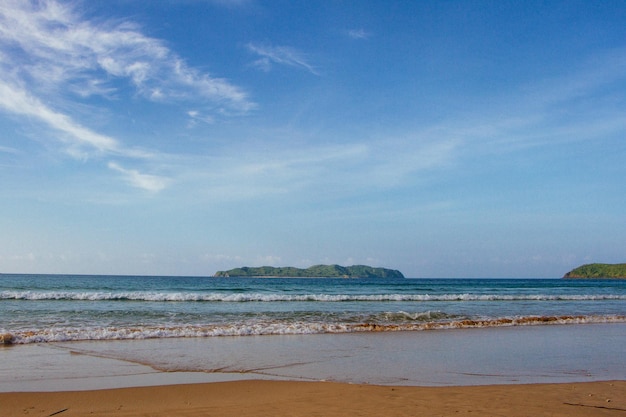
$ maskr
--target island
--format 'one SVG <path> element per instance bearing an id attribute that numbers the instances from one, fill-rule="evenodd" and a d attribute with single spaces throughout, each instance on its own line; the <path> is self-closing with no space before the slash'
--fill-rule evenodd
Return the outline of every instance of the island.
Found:
<path id="1" fill-rule="evenodd" d="M 590 264 L 586 264 L 578 267 L 565 274 L 563 278 L 568 279 L 626 279 L 626 263 L 618 264 L 613 264 L 594 263 Z"/>
<path id="2" fill-rule="evenodd" d="M 397 270 L 362 265 L 344 266 L 334 264 L 332 265 L 317 265 L 304 269 L 292 267 L 272 267 L 268 266 L 256 267 L 245 267 L 237 268 L 226 271 L 219 271 L 214 274 L 214 277 L 242 277 L 285 278 L 395 278 L 404 278 L 403 274 Z"/>

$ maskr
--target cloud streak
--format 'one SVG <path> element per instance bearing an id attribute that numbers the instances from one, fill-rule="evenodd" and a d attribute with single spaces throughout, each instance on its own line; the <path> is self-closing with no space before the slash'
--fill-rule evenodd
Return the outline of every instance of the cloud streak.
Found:
<path id="1" fill-rule="evenodd" d="M 134 187 L 156 193 L 166 188 L 170 181 L 170 180 L 164 177 L 153 175 L 140 173 L 139 171 L 132 169 L 128 169 L 124 168 L 115 162 L 109 162 L 108 167 L 112 170 L 120 173 L 127 182 Z"/>
<path id="2" fill-rule="evenodd" d="M 205 183 L 210 190 L 225 198 L 242 199 L 256 199 L 264 196 L 305 191 L 308 196 L 317 193 L 357 193 L 421 184 L 425 181 L 438 181 L 449 176 L 438 177 L 429 173 L 447 171 L 454 175 L 462 175 L 458 169 L 470 161 L 475 161 L 534 148 L 548 147 L 615 136 L 626 128 L 626 121 L 612 97 L 618 94 L 614 87 L 626 79 L 624 68 L 626 50 L 615 50 L 593 58 L 596 65 L 582 64 L 565 72 L 558 77 L 532 82 L 491 97 L 487 103 L 463 112 L 457 112 L 446 120 L 389 135 L 382 131 L 349 144 L 312 144 L 281 148 L 260 149 L 239 148 L 231 156 L 223 154 L 220 161 L 212 162 L 213 176 Z"/>
<path id="3" fill-rule="evenodd" d="M 371 35 L 363 29 L 353 29 L 348 31 L 348 36 L 353 39 L 357 40 L 361 40 L 368 39 Z"/>
<path id="4" fill-rule="evenodd" d="M 7 0 L 0 3 L 0 110 L 40 122 L 55 131 L 57 141 L 70 156 L 84 160 L 94 157 L 116 156 L 133 159 L 148 159 L 153 157 L 152 152 L 127 146 L 119 139 L 98 132 L 88 127 L 69 111 L 76 99 L 100 96 L 106 100 L 117 99 L 130 85 L 136 93 L 131 97 L 161 103 L 192 103 L 195 109 L 188 114 L 193 123 L 197 120 L 211 122 L 219 115 L 245 114 L 255 107 L 246 92 L 223 78 L 214 77 L 190 67 L 161 41 L 144 35 L 138 26 L 128 22 L 95 22 L 84 19 L 70 5 L 51 0 Z M 154 192 L 162 190 L 170 182 L 164 178 L 125 168 L 111 161 L 107 167 L 121 174 L 133 186 Z"/>
<path id="5" fill-rule="evenodd" d="M 333 199 L 402 187 L 420 180 L 425 173 L 442 169 L 453 163 L 458 155 L 458 144 L 452 140 L 441 141 L 429 132 L 420 132 L 408 138 L 382 137 L 368 142 L 349 144 L 313 144 L 287 147 L 279 146 L 259 148 L 250 146 L 243 143 L 218 156 L 191 157 L 180 161 L 176 171 L 180 173 L 178 179 L 181 184 L 190 185 L 195 192 L 194 197 L 214 202 L 262 200 L 275 200 L 276 196 L 291 196 L 296 202 L 299 198 L 312 199 Z"/>
<path id="6" fill-rule="evenodd" d="M 136 25 L 126 22 L 97 24 L 84 20 L 69 7 L 50 0 L 39 2 L 6 0 L 0 8 L 0 41 L 5 51 L 10 49 L 10 63 L 2 59 L 3 66 L 12 65 L 11 72 L 19 74 L 22 79 L 31 79 L 33 83 L 43 89 L 63 90 L 67 87 L 83 96 L 95 94 L 108 95 L 117 90 L 109 79 L 124 79 L 129 81 L 144 98 L 156 101 L 174 101 L 184 99 L 203 99 L 219 104 L 223 109 L 245 112 L 254 107 L 243 90 L 223 79 L 214 77 L 189 67 L 186 63 L 159 40 L 144 35 Z"/>
<path id="7" fill-rule="evenodd" d="M 107 136 L 96 133 L 76 123 L 68 116 L 53 110 L 43 104 L 40 100 L 24 91 L 4 83 L 0 83 L 0 104 L 4 109 L 20 115 L 31 116 L 66 134 L 66 140 L 71 142 L 68 151 L 75 156 L 85 155 L 79 150 L 86 147 L 105 153 L 125 153 L 120 147 L 118 141 Z M 135 153 L 129 152 L 129 156 Z"/>
<path id="8" fill-rule="evenodd" d="M 276 46 L 264 45 L 253 43 L 248 43 L 247 47 L 249 51 L 261 57 L 253 63 L 254 66 L 264 71 L 269 71 L 273 64 L 278 64 L 306 70 L 312 74 L 319 75 L 318 71 L 308 61 L 304 55 L 299 51 L 293 48 L 285 46 Z"/>

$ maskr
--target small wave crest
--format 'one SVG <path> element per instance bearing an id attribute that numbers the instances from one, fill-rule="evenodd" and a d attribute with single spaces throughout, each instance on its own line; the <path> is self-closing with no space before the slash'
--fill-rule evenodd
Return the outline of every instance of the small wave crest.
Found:
<path id="1" fill-rule="evenodd" d="M 265 335 L 296 335 L 330 333 L 377 332 L 413 331 L 482 328 L 566 324 L 617 323 L 626 323 L 626 316 L 615 315 L 605 316 L 531 316 L 484 319 L 436 320 L 427 322 L 421 315 L 432 315 L 435 319 L 437 314 L 428 312 L 411 317 L 414 322 L 392 323 L 387 322 L 345 323 L 321 323 L 299 322 L 290 323 L 280 322 L 246 323 L 197 326 L 146 326 L 124 327 L 49 328 L 34 330 L 24 330 L 5 333 L 11 335 L 12 344 L 21 344 L 96 340 L 118 340 L 164 338 L 178 338 Z M 393 314 L 410 315 L 412 314 L 399 312 Z"/>
<path id="2" fill-rule="evenodd" d="M 437 311 L 416 312 L 412 312 L 400 311 L 398 312 L 386 312 L 381 315 L 382 320 L 389 322 L 432 322 L 432 321 L 448 319 L 453 317 L 443 312 Z"/>
<path id="3" fill-rule="evenodd" d="M 25 291 L 1 291 L 0 299 L 9 300 L 41 301 L 46 300 L 85 301 L 134 301 L 157 302 L 435 302 L 458 301 L 585 301 L 626 300 L 626 295 L 607 294 L 603 295 L 566 295 L 517 295 L 465 294 L 442 294 L 438 295 L 420 294 L 382 294 L 361 295 L 339 294 L 281 294 L 243 293 L 237 294 L 182 292 L 145 292 L 141 291 L 127 292 L 77 292 L 63 291 L 47 292 Z"/>

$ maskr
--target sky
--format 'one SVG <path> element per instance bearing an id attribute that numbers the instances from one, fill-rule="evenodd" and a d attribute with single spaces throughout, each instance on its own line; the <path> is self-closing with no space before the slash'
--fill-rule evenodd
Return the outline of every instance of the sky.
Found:
<path id="1" fill-rule="evenodd" d="M 210 276 L 219 270 L 261 265 L 307 267 L 317 264 L 362 264 L 399 269 L 406 277 L 429 278 L 556 278 L 582 263 L 626 263 L 626 4 L 622 1 L 415 1 L 109 0 L 105 1 L 1 0 L 0 5 L 0 273 L 181 275 Z"/>

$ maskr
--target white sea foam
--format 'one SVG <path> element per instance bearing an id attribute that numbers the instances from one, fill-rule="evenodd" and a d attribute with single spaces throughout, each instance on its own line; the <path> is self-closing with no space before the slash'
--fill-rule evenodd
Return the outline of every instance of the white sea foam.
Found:
<path id="1" fill-rule="evenodd" d="M 60 291 L 47 292 L 29 291 L 1 291 L 0 299 L 28 300 L 33 301 L 53 300 L 82 301 L 135 301 L 158 302 L 274 302 L 372 302 L 387 301 L 402 302 L 407 301 L 411 302 L 480 301 L 583 301 L 626 300 L 626 295 L 604 294 L 562 294 L 558 295 L 538 294 L 522 294 L 514 295 L 492 294 L 442 294 L 438 295 L 420 294 L 362 294 L 358 295 L 342 294 L 298 294 L 230 293 L 168 292 L 145 292 L 141 291 L 123 292 L 82 292 Z"/>
<path id="2" fill-rule="evenodd" d="M 119 340 L 163 338 L 217 337 L 222 336 L 273 335 L 293 335 L 331 333 L 411 331 L 478 328 L 566 324 L 619 323 L 626 323 L 626 315 L 601 315 L 599 316 L 535 316 L 509 317 L 479 320 L 473 319 L 451 320 L 447 319 L 421 322 L 406 322 L 397 324 L 381 323 L 354 323 L 266 322 L 195 326 L 186 325 L 174 326 L 95 327 L 78 327 L 50 328 L 10 332 L 8 328 L 2 330 L 11 333 L 15 344 L 96 340 Z"/>

